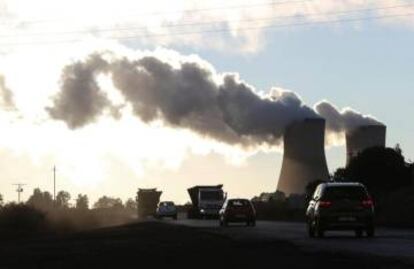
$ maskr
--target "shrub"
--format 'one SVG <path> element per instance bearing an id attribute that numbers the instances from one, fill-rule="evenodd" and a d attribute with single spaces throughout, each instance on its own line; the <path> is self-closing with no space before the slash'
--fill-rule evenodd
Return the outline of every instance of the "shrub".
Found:
<path id="1" fill-rule="evenodd" d="M 22 204 L 16 204 L 12 203 L 6 205 L 0 209 L 0 235 L 13 235 L 20 234 L 22 235 L 33 234 L 45 231 L 48 227 L 48 225 L 45 214 L 41 211 L 30 206 Z"/>

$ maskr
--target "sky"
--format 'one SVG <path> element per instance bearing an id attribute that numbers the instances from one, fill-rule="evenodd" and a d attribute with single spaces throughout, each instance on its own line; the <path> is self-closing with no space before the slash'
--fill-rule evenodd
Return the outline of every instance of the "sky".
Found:
<path id="1" fill-rule="evenodd" d="M 15 182 L 26 184 L 21 198 L 26 199 L 36 187 L 53 191 L 53 165 L 57 166 L 57 190 L 68 190 L 74 198 L 78 193 L 88 194 L 92 202 L 104 194 L 125 199 L 135 196 L 137 188 L 157 187 L 163 191 L 162 199 L 183 203 L 189 200 L 186 189 L 193 185 L 222 183 L 230 197 L 248 197 L 275 190 L 282 160 L 282 150 L 279 134 L 287 123 L 266 114 L 263 118 L 276 121 L 273 129 L 249 129 L 256 120 L 224 130 L 217 120 L 217 111 L 203 101 L 209 97 L 202 95 L 192 108 L 200 118 L 184 117 L 177 123 L 174 117 L 180 110 L 182 88 L 191 89 L 185 94 L 206 93 L 210 91 L 191 91 L 197 84 L 182 71 L 170 79 L 162 76 L 136 95 L 134 69 L 143 81 L 146 73 L 156 63 L 176 70 L 200 73 L 200 83 L 214 93 L 227 87 L 226 81 L 232 82 L 236 88 L 247 88 L 256 102 L 266 104 L 271 100 L 302 113 L 304 107 L 310 109 L 323 100 L 327 100 L 341 112 L 353 111 L 365 119 L 372 119 L 387 125 L 387 145 L 392 147 L 399 142 L 407 159 L 414 159 L 413 125 L 414 71 L 414 1 L 381 0 L 377 1 L 360 0 L 256 1 L 141 1 L 124 0 L 112 1 L 30 1 L 2 0 L 0 4 L 0 170 L 0 192 L 8 202 L 17 199 Z M 326 142 L 326 153 L 330 172 L 344 165 L 346 157 L 343 136 L 344 127 L 337 132 L 329 131 L 337 138 Z M 165 89 L 171 86 L 177 99 L 157 99 L 147 89 Z M 162 110 L 163 114 L 150 117 L 153 106 Z M 139 60 L 145 58 L 153 60 L 150 64 Z M 269 138 L 266 132 L 278 135 Z"/>

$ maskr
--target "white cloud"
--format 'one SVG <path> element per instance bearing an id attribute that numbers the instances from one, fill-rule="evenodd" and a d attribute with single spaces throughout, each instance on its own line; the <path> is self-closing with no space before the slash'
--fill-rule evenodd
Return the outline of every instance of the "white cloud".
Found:
<path id="1" fill-rule="evenodd" d="M 264 29 L 273 25 L 285 25 L 358 18 L 383 16 L 379 23 L 414 25 L 414 16 L 398 16 L 414 12 L 414 6 L 409 0 L 377 0 L 373 1 L 357 0 L 325 0 L 303 1 L 261 1 L 253 2 L 242 0 L 214 1 L 173 0 L 135 1 L 131 0 L 93 1 L 74 0 L 68 1 L 41 0 L 37 1 L 5 0 L 0 13 L 3 22 L 0 27 L 2 34 L 2 47 L 12 49 L 12 44 L 20 44 L 26 47 L 36 43 L 58 43 L 76 40 L 84 41 L 91 37 L 119 40 L 129 40 L 135 43 L 146 44 L 154 44 L 166 46 L 171 44 L 188 45 L 235 51 L 254 52 L 265 46 Z M 357 27 L 360 22 L 350 22 Z M 287 26 L 279 29 L 292 29 Z M 339 24 L 332 24 L 336 28 Z M 362 10 L 358 12 L 350 11 Z"/>

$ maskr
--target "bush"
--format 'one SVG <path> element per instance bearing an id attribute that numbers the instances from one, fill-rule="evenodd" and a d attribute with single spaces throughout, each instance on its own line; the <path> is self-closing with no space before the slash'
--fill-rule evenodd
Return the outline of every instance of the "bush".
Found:
<path id="1" fill-rule="evenodd" d="M 34 234 L 46 231 L 48 228 L 48 223 L 46 219 L 46 215 L 41 211 L 30 206 L 22 204 L 12 204 L 14 203 L 6 205 L 0 209 L 0 235 L 4 236 L 23 235 Z"/>
<path id="2" fill-rule="evenodd" d="M 381 224 L 398 227 L 405 227 L 414 228 L 414 186 L 410 186 L 412 187 L 403 188 L 391 193 L 388 197 L 384 204 L 383 209 L 378 217 L 378 222 Z"/>

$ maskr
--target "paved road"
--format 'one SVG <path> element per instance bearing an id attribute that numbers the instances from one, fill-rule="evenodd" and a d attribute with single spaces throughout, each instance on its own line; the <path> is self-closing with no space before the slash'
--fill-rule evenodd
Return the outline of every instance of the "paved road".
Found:
<path id="1" fill-rule="evenodd" d="M 194 227 L 205 228 L 214 233 L 224 234 L 236 240 L 256 240 L 261 241 L 284 240 L 291 242 L 307 251 L 329 251 L 347 253 L 352 253 L 376 255 L 384 257 L 392 257 L 409 264 L 414 264 L 414 230 L 409 230 L 377 229 L 377 236 L 371 239 L 365 238 L 355 238 L 353 232 L 327 232 L 325 239 L 311 239 L 307 237 L 305 224 L 301 223 L 261 221 L 257 222 L 257 226 L 253 228 L 237 225 L 226 228 L 218 227 L 218 222 L 214 220 L 192 220 L 183 219 L 176 221 L 167 221 L 165 222 Z"/>

